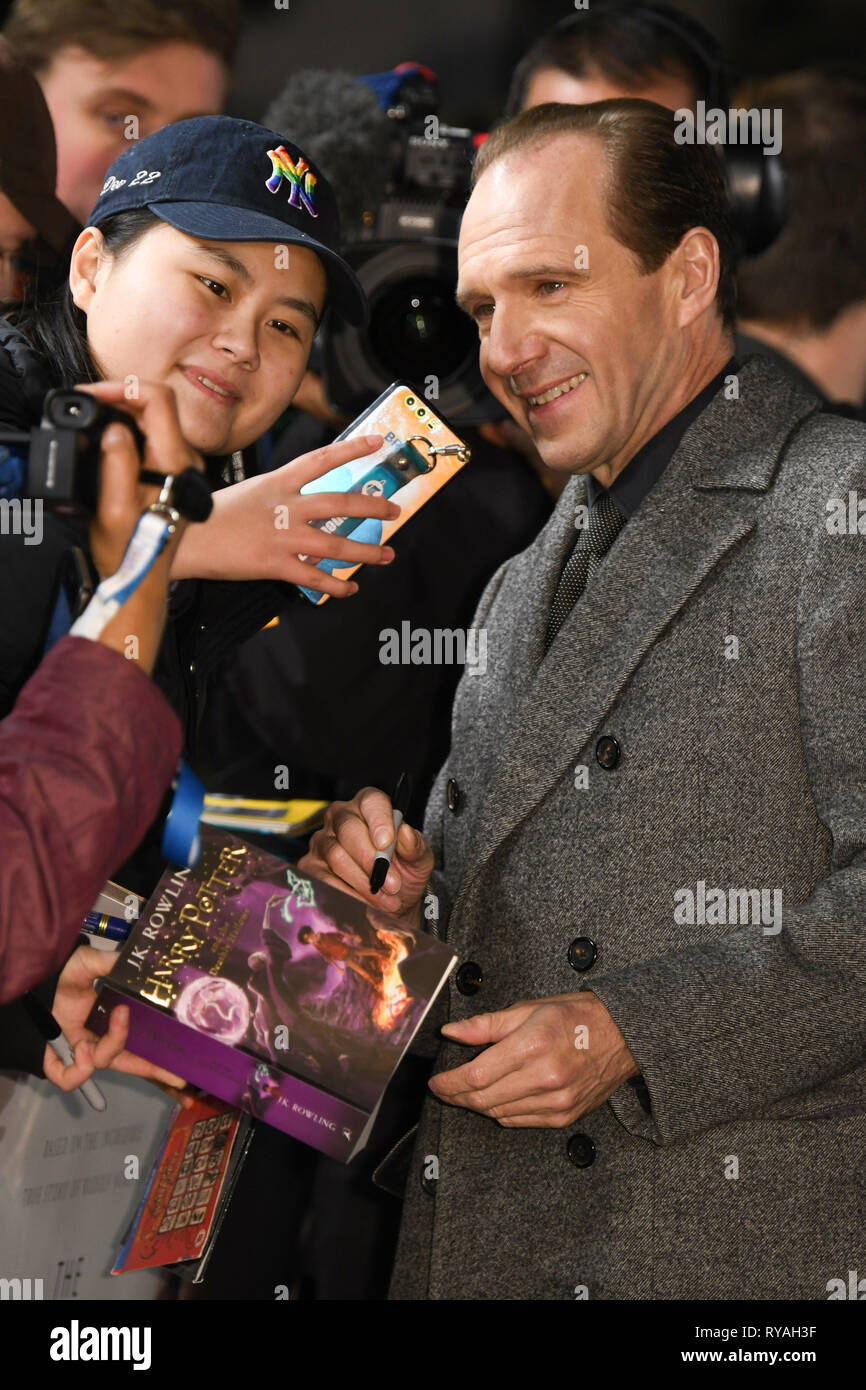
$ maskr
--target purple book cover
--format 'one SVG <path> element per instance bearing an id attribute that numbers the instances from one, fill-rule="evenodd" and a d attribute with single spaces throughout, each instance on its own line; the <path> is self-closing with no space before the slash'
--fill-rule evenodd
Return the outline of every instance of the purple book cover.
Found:
<path id="1" fill-rule="evenodd" d="M 120 1002 L 130 1004 L 129 1049 L 313 1146 L 347 1162 L 363 1146 L 386 1085 L 456 960 L 439 939 L 405 928 L 393 918 L 227 832 L 202 825 L 202 855 L 196 867 L 167 870 L 125 944 L 91 1014 L 90 1027 L 103 1034 L 111 1007 Z"/>

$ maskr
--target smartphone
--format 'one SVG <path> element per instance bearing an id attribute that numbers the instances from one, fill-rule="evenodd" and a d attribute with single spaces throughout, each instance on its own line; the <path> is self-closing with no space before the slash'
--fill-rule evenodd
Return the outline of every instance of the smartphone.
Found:
<path id="1" fill-rule="evenodd" d="M 344 464 L 302 487 L 302 494 L 322 492 L 355 492 L 394 499 L 402 509 L 401 516 L 394 521 L 336 515 L 310 524 L 333 535 L 373 544 L 384 544 L 469 461 L 471 450 L 418 392 L 404 383 L 392 383 L 334 442 L 372 434 L 382 434 L 384 444 L 376 453 Z M 357 563 L 346 563 L 322 558 L 316 567 L 341 579 L 349 579 L 361 566 Z M 318 607 L 331 596 L 299 585 L 303 596 Z"/>

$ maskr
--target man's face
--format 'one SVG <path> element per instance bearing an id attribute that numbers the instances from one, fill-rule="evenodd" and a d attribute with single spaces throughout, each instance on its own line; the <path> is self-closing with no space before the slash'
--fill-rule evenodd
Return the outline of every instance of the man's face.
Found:
<path id="1" fill-rule="evenodd" d="M 582 473 L 602 467 L 622 466 L 659 426 L 659 413 L 681 363 L 670 260 L 652 275 L 640 275 L 631 253 L 616 241 L 605 224 L 605 163 L 602 142 L 594 136 L 563 135 L 543 145 L 525 147 L 496 161 L 481 177 L 467 205 L 460 234 L 458 300 L 480 327 L 480 369 L 490 390 L 531 435 L 544 462 L 553 469 Z"/>
<path id="2" fill-rule="evenodd" d="M 18 293 L 18 274 L 16 259 L 23 247 L 38 235 L 34 226 L 19 212 L 17 208 L 6 195 L 0 192 L 0 300 L 15 299 Z"/>
<path id="3" fill-rule="evenodd" d="M 604 100 L 619 98 L 645 99 L 675 110 L 683 108 L 694 109 L 697 97 L 692 85 L 685 74 L 679 75 L 658 70 L 647 74 L 645 83 L 628 90 L 599 73 L 576 78 L 561 69 L 547 68 L 538 71 L 530 81 L 522 110 L 549 102 L 582 105 Z"/>
<path id="4" fill-rule="evenodd" d="M 207 241 L 189 237 L 164 223 L 146 232 L 119 258 L 102 253 L 94 274 L 76 276 L 77 254 L 73 252 L 73 291 L 76 304 L 87 314 L 87 340 L 104 379 L 125 380 L 129 377 L 169 384 L 175 393 L 184 438 L 203 453 L 226 454 L 257 440 L 289 405 L 305 369 L 316 326 L 324 304 L 328 282 L 320 259 L 307 248 L 289 245 L 289 268 L 281 268 L 285 249 L 268 243 Z M 79 238 L 78 247 L 96 235 L 90 230 Z"/>
<path id="5" fill-rule="evenodd" d="M 82 48 L 72 46 L 62 49 L 38 75 L 55 129 L 58 165 L 57 196 L 83 224 L 97 201 L 109 165 L 128 148 L 131 139 L 142 138 L 171 123 L 193 116 L 219 113 L 222 107 L 227 77 L 225 66 L 217 55 L 191 44 L 172 41 L 145 50 L 131 57 L 112 60 L 101 60 Z M 129 135 L 135 128 L 129 117 L 137 119 L 137 135 Z"/>

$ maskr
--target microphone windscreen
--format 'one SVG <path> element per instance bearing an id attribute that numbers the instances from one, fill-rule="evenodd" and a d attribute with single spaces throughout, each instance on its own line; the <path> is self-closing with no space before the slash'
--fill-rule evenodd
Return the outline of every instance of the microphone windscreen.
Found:
<path id="1" fill-rule="evenodd" d="M 384 197 L 391 161 L 390 122 L 369 85 L 350 74 L 339 70 L 302 69 L 293 74 L 263 116 L 263 123 L 300 147 L 318 166 L 332 185 L 336 196 L 344 238 L 360 223 L 363 212 L 376 209 Z"/>

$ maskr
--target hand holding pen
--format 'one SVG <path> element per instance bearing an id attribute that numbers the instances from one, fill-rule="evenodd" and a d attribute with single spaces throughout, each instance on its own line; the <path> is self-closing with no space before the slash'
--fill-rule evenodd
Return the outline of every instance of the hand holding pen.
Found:
<path id="1" fill-rule="evenodd" d="M 423 926 L 422 904 L 434 862 L 433 853 L 421 833 L 409 826 L 400 812 L 401 822 L 395 826 L 395 817 L 389 797 L 377 788 L 366 787 L 349 802 L 334 802 L 326 809 L 323 827 L 312 836 L 308 853 L 298 862 L 301 869 L 395 916 L 416 930 Z M 371 879 L 376 861 L 379 856 L 387 861 L 384 881 L 375 893 L 371 888 Z M 408 797 L 401 792 L 400 800 L 408 804 Z"/>
<path id="2" fill-rule="evenodd" d="M 378 848 L 370 877 L 369 885 L 371 893 L 377 894 L 385 883 L 392 862 L 398 839 L 400 827 L 406 818 L 412 790 L 411 779 L 404 771 L 399 777 L 392 802 L 392 811 L 394 830 L 393 840 L 383 848 Z"/>
<path id="3" fill-rule="evenodd" d="M 95 1069 L 108 1068 L 149 1079 L 184 1106 L 192 1104 L 192 1096 L 179 1090 L 187 1085 L 182 1078 L 126 1050 L 129 1018 L 128 1008 L 119 1005 L 111 1012 L 108 1031 L 101 1039 L 86 1029 L 86 1020 L 96 999 L 93 980 L 110 972 L 116 960 L 114 953 L 80 945 L 73 953 L 60 975 L 50 1013 L 33 994 L 26 996 L 28 1010 L 47 1042 L 43 1064 L 46 1077 L 62 1091 L 80 1089 L 93 1108 L 104 1109 L 104 1099 L 91 1078 Z M 58 1032 L 49 1039 L 51 1023 Z"/>

